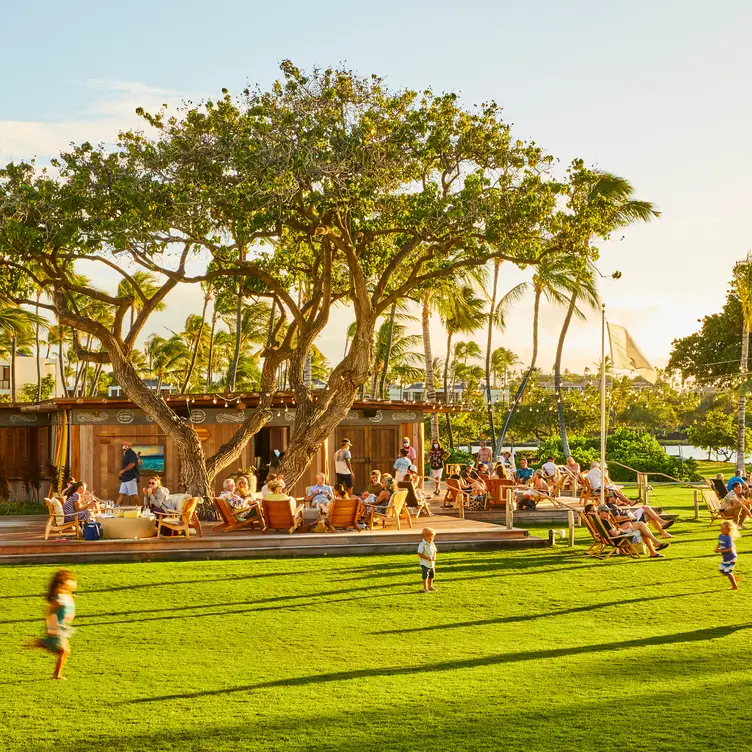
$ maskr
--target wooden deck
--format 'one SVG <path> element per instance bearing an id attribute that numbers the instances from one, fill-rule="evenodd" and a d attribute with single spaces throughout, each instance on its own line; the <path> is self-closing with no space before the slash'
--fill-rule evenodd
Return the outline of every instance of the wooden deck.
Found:
<path id="1" fill-rule="evenodd" d="M 412 553 L 417 548 L 422 527 L 430 526 L 437 531 L 437 543 L 443 552 L 451 551 L 541 547 L 548 545 L 547 540 L 529 536 L 526 530 L 519 528 L 509 530 L 494 520 L 461 519 L 455 514 L 443 514 L 435 502 L 431 505 L 434 513 L 431 517 L 421 516 L 410 529 L 404 524 L 399 532 L 394 525 L 370 531 L 323 533 L 262 533 L 258 531 L 216 532 L 212 530 L 213 523 L 204 523 L 204 537 L 178 538 L 85 541 L 68 539 L 43 541 L 43 532 L 47 516 L 0 517 L 0 563 L 43 563 L 62 564 L 111 561 L 149 561 L 203 559 L 375 554 L 380 553 Z"/>

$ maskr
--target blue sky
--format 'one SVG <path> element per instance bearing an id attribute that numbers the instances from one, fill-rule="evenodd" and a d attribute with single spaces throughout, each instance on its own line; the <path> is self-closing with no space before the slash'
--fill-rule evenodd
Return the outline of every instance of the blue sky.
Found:
<path id="1" fill-rule="evenodd" d="M 660 221 L 626 231 L 624 239 L 604 247 L 602 271 L 622 270 L 622 280 L 604 282 L 602 292 L 612 321 L 627 326 L 658 366 L 666 360 L 672 339 L 694 330 L 697 318 L 721 307 L 732 263 L 752 247 L 752 213 L 749 208 L 752 156 L 748 142 L 752 117 L 748 83 L 752 72 L 752 3 L 736 0 L 708 3 L 695 0 L 528 2 L 466 0 L 461 3 L 386 0 L 369 5 L 332 1 L 259 3 L 234 0 L 108 3 L 72 0 L 65 4 L 43 0 L 4 9 L 0 69 L 0 161 L 37 154 L 44 159 L 74 139 L 111 140 L 119 127 L 133 124 L 133 108 L 214 95 L 224 86 L 237 91 L 249 82 L 268 86 L 276 76 L 279 62 L 288 57 L 301 67 L 345 63 L 362 74 L 383 74 L 391 86 L 458 91 L 467 105 L 495 98 L 522 138 L 533 139 L 565 163 L 575 157 L 630 178 L 640 197 L 654 201 L 664 213 Z M 568 366 L 579 369 L 598 358 L 598 322 L 595 318 L 572 331 Z M 497 339 L 524 357 L 529 353 L 530 303 L 514 311 L 508 332 Z M 562 311 L 547 309 L 542 317 L 542 367 L 550 367 Z M 176 329 L 192 305 L 190 295 L 179 293 L 162 323 Z M 341 329 L 330 325 L 321 348 L 334 354 L 340 352 Z M 525 277 L 517 271 L 507 272 L 508 287 Z"/>

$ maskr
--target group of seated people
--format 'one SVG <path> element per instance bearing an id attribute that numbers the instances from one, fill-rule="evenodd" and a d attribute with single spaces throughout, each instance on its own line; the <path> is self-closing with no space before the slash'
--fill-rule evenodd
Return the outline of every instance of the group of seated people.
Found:
<path id="1" fill-rule="evenodd" d="M 673 520 L 664 523 L 658 516 L 652 517 L 645 514 L 645 505 L 638 510 L 625 512 L 612 504 L 599 504 L 587 503 L 584 509 L 585 514 L 599 517 L 599 524 L 594 524 L 595 530 L 602 529 L 613 540 L 626 539 L 635 544 L 643 544 L 647 547 L 651 558 L 666 558 L 660 552 L 670 545 L 666 542 L 661 542 L 647 526 L 651 523 L 660 533 L 661 539 L 674 537 L 664 531 L 673 524 Z"/>
<path id="2" fill-rule="evenodd" d="M 743 478 L 738 475 L 732 476 L 726 484 L 723 474 L 718 474 L 716 484 L 726 488 L 727 493 L 721 498 L 720 507 L 725 517 L 734 521 L 739 529 L 746 530 L 744 522 L 748 517 L 752 517 L 752 507 L 750 507 L 750 476 Z"/>

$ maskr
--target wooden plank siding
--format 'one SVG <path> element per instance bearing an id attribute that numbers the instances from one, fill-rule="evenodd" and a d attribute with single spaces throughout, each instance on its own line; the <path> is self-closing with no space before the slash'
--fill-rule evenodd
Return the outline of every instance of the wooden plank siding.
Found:
<path id="1" fill-rule="evenodd" d="M 22 478 L 24 474 L 24 465 L 30 461 L 38 463 L 41 477 L 47 478 L 49 474 L 49 426 L 36 427 L 22 426 L 13 426 L 9 427 L 0 427 L 0 452 L 4 465 L 5 475 L 8 480 L 17 480 Z"/>

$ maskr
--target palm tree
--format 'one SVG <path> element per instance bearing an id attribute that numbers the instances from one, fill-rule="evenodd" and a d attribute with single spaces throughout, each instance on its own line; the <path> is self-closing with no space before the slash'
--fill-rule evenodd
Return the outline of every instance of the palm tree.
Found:
<path id="1" fill-rule="evenodd" d="M 558 419 L 564 454 L 569 454 L 561 391 L 561 362 L 564 341 L 573 315 L 583 317 L 577 306 L 579 299 L 583 299 L 588 306 L 595 307 L 599 304 L 594 275 L 587 259 L 582 257 L 579 252 L 588 251 L 593 237 L 608 237 L 610 233 L 638 221 L 646 222 L 660 215 L 652 203 L 635 199 L 633 186 L 625 179 L 610 173 L 584 170 L 575 173 L 576 179 L 571 181 L 572 190 L 569 205 L 573 212 L 570 218 L 571 222 L 566 229 L 570 231 L 583 216 L 587 221 L 594 217 L 598 217 L 598 226 L 585 238 L 579 237 L 574 246 L 569 248 L 574 264 L 573 286 L 558 344 L 555 368 L 555 378 Z"/>
<path id="2" fill-rule="evenodd" d="M 26 348 L 34 342 L 34 328 L 43 321 L 38 316 L 15 305 L 10 305 L 0 308 L 0 333 L 7 342 L 0 343 L 0 352 L 9 358 L 10 376 L 11 402 L 16 403 L 16 359 L 20 348 Z"/>
<path id="3" fill-rule="evenodd" d="M 485 302 L 476 295 L 472 286 L 465 284 L 453 294 L 440 299 L 437 303 L 437 310 L 444 324 L 447 335 L 447 354 L 444 366 L 444 387 L 445 403 L 449 404 L 449 368 L 452 357 L 452 340 L 455 334 L 471 334 L 478 329 L 484 317 Z M 454 449 L 451 425 L 451 419 L 447 411 L 446 418 L 450 449 Z"/>
<path id="4" fill-rule="evenodd" d="M 499 347 L 494 350 L 491 357 L 491 368 L 495 387 L 500 380 L 504 388 L 508 383 L 509 369 L 521 362 L 516 354 L 507 348 L 503 347 Z"/>
<path id="5" fill-rule="evenodd" d="M 752 326 L 752 254 L 748 253 L 746 259 L 734 265 L 732 283 L 735 291 L 740 300 L 743 320 L 740 365 L 740 371 L 743 379 L 748 369 L 749 349 L 749 337 Z M 739 389 L 737 420 L 736 474 L 743 478 L 745 469 L 746 453 L 745 439 L 746 425 L 745 413 L 746 409 L 746 392 L 743 386 Z"/>
<path id="6" fill-rule="evenodd" d="M 203 307 L 197 334 L 196 335 L 191 359 L 181 391 L 181 393 L 186 393 L 193 372 L 202 338 L 206 317 L 207 308 L 213 294 L 213 290 L 210 283 L 205 284 L 201 283 L 204 290 L 204 298 Z"/>
<path id="7" fill-rule="evenodd" d="M 161 288 L 158 278 L 152 273 L 147 271 L 139 270 L 130 275 L 133 282 L 140 290 L 144 297 L 148 299 L 154 296 Z M 131 281 L 127 279 L 123 279 L 118 286 L 117 293 L 118 297 L 133 296 L 133 303 L 130 308 L 130 326 L 132 327 L 134 323 L 135 314 L 140 312 L 143 308 L 143 302 Z M 156 310 L 164 310 L 164 302 L 157 305 Z"/>
<path id="8" fill-rule="evenodd" d="M 543 259 L 536 267 L 531 283 L 534 294 L 533 317 L 533 349 L 530 364 L 521 381 L 510 407 L 497 444 L 496 453 L 500 453 L 508 427 L 530 379 L 536 367 L 539 341 L 538 333 L 541 298 L 545 298 L 548 302 L 561 305 L 567 302 L 575 286 L 572 277 L 572 260 L 570 255 L 551 255 Z"/>
<path id="9" fill-rule="evenodd" d="M 383 321 L 376 333 L 374 349 L 374 372 L 371 385 L 372 397 L 376 395 L 379 378 L 382 385 L 387 383 L 393 369 L 408 366 L 415 367 L 421 360 L 421 355 L 412 349 L 419 346 L 421 339 L 420 335 L 408 335 L 406 325 L 392 322 L 391 318 Z M 408 320 L 414 318 L 408 315 L 402 315 L 401 318 Z M 388 350 L 390 355 L 389 360 L 385 357 Z M 389 372 L 384 371 L 386 367 L 390 368 Z"/>
<path id="10" fill-rule="evenodd" d="M 496 438 L 493 411 L 493 404 L 491 391 L 492 355 L 492 337 L 495 328 L 502 333 L 506 326 L 506 315 L 510 306 L 522 298 L 526 285 L 522 283 L 514 287 L 497 302 L 498 278 L 502 260 L 496 259 L 494 265 L 492 291 L 488 319 L 485 365 L 487 414 L 491 441 L 494 447 Z"/>

